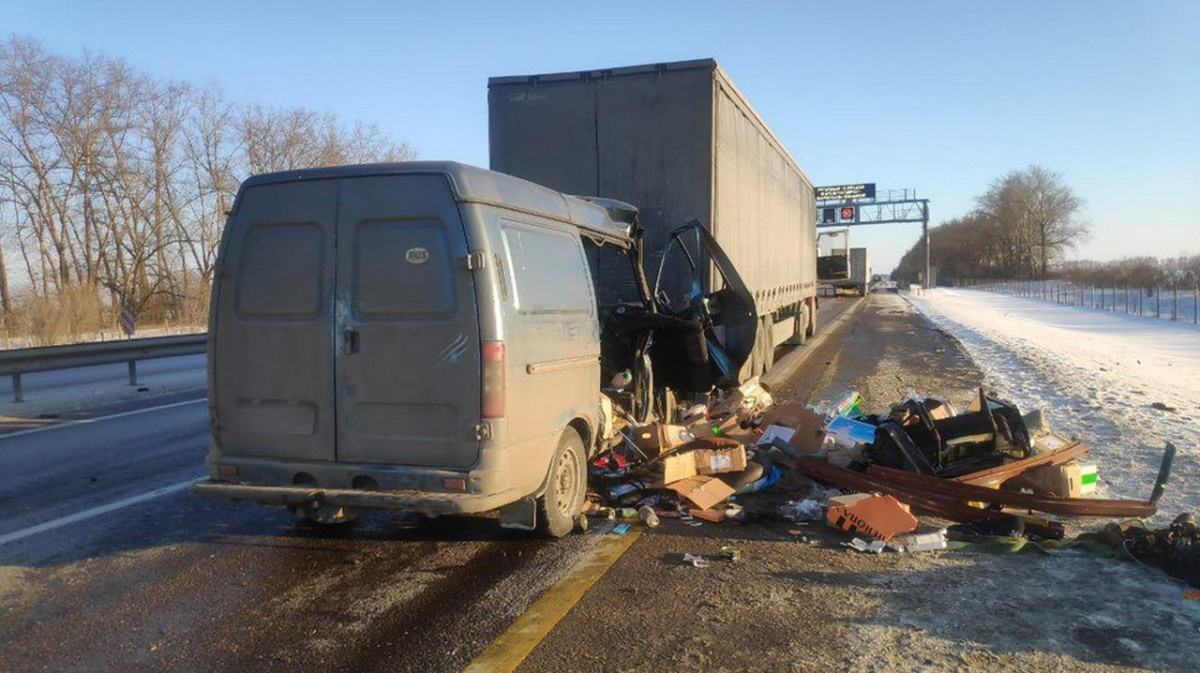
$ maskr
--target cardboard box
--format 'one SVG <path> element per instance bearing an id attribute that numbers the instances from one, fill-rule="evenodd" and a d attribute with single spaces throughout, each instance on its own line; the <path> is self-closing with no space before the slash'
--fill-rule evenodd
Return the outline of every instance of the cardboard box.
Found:
<path id="1" fill-rule="evenodd" d="M 713 523 L 720 523 L 726 520 L 726 515 L 724 511 L 716 509 L 694 509 L 689 512 L 696 519 Z"/>
<path id="2" fill-rule="evenodd" d="M 668 487 L 701 510 L 707 510 L 724 501 L 734 494 L 735 490 L 720 480 L 709 476 L 696 476 L 672 483 Z"/>
<path id="3" fill-rule="evenodd" d="M 830 498 L 827 520 L 830 525 L 843 530 L 868 534 L 877 539 L 886 541 L 898 534 L 910 532 L 916 528 L 918 522 L 903 504 L 890 495 L 864 494 L 852 494 Z"/>
<path id="4" fill-rule="evenodd" d="M 685 427 L 658 423 L 653 423 L 640 428 L 632 428 L 632 436 L 634 444 L 645 454 L 648 459 L 653 459 L 661 455 L 668 453 L 686 441 L 680 436 L 688 431 Z"/>
<path id="5" fill-rule="evenodd" d="M 764 438 L 772 426 L 787 428 L 793 433 L 786 440 L 803 453 L 812 454 L 820 451 L 826 434 L 824 417 L 800 404 L 786 403 L 769 409 L 763 416 Z"/>
<path id="6" fill-rule="evenodd" d="M 1050 465 L 1035 467 L 1004 483 L 1004 489 L 1015 490 L 1027 489 L 1035 493 L 1075 498 L 1095 493 L 1097 482 L 1097 465 L 1073 462 L 1063 465 Z"/>
<path id="7" fill-rule="evenodd" d="M 730 440 L 711 439 L 713 440 L 698 440 L 687 445 L 706 448 L 683 448 L 663 458 L 664 474 L 664 482 L 668 484 L 697 475 L 710 475 L 731 472 L 739 472 L 746 469 L 747 463 L 744 446 Z"/>

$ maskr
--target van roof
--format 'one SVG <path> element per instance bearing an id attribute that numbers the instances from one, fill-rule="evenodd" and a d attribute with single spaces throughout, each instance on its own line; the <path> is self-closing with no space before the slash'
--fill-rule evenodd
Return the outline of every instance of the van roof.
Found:
<path id="1" fill-rule="evenodd" d="M 467 203 L 480 203 L 508 209 L 527 212 L 572 225 L 591 236 L 624 248 L 631 247 L 631 238 L 622 227 L 611 219 L 606 208 L 577 197 L 570 196 L 513 176 L 460 163 L 447 161 L 415 161 L 408 162 L 349 165 L 296 170 L 255 175 L 243 181 L 242 189 L 261 185 L 296 181 L 337 179 L 353 177 L 406 174 L 443 174 L 449 179 L 457 201 Z"/>

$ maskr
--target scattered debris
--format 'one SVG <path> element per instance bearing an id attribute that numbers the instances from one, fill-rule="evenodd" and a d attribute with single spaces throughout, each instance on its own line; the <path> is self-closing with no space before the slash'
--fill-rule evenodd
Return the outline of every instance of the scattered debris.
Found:
<path id="1" fill-rule="evenodd" d="M 857 550 L 861 552 L 877 554 L 881 553 L 886 547 L 886 543 L 880 540 L 876 540 L 869 542 L 855 536 L 849 543 L 842 543 L 843 545 Z"/>
<path id="2" fill-rule="evenodd" d="M 781 516 L 794 522 L 819 521 L 824 519 L 828 508 L 825 502 L 814 499 L 805 499 L 797 501 L 790 501 L 781 506 L 779 510 Z"/>
<path id="3" fill-rule="evenodd" d="M 601 405 L 604 452 L 590 463 L 588 515 L 622 521 L 612 531 L 624 535 L 638 521 L 651 528 L 661 525 L 661 518 L 677 518 L 687 526 L 746 524 L 762 520 L 787 521 L 799 526 L 822 520 L 835 529 L 859 535 L 841 544 L 865 553 L 919 553 L 949 548 L 1016 551 L 1029 542 L 1047 549 L 1079 544 L 1079 540 L 1062 542 L 1066 528 L 1056 517 L 1142 518 L 1152 516 L 1170 473 L 1175 448 L 1168 444 L 1150 500 L 1095 499 L 1100 467 L 1082 460 L 1089 446 L 1054 433 L 1041 410 L 1022 416 L 1016 406 L 980 391 L 961 412 L 950 401 L 912 391 L 882 414 L 870 414 L 867 401 L 854 390 L 814 404 L 774 404 L 769 388 L 754 379 L 737 389 L 696 399 L 675 417 L 638 424 L 622 404 L 630 398 L 617 383 Z M 1111 524 L 1103 533 L 1108 541 L 1142 562 L 1155 565 L 1193 584 L 1200 582 L 1200 550 L 1195 521 L 1186 514 L 1165 530 L 1151 531 L 1129 524 Z M 947 528 L 920 527 L 915 513 L 956 522 Z M 710 558 L 686 553 L 683 562 L 705 568 Z M 738 561 L 741 550 L 726 545 L 719 558 Z M 787 535 L 809 543 L 807 532 L 789 528 Z M 786 502 L 775 496 L 756 499 L 759 491 L 788 495 Z"/>
<path id="4" fill-rule="evenodd" d="M 878 540 L 886 541 L 898 534 L 914 530 L 918 522 L 909 511 L 908 507 L 889 495 L 881 495 L 866 493 L 858 493 L 830 498 L 827 519 L 830 525 L 847 531 L 867 533 Z"/>

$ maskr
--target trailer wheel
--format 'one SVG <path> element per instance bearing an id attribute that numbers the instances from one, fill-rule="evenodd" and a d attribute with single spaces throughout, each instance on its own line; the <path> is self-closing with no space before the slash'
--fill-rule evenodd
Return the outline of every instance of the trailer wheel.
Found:
<path id="1" fill-rule="evenodd" d="M 809 306 L 802 301 L 798 306 L 794 319 L 793 326 L 793 335 L 789 342 L 790 345 L 799 346 L 805 345 L 807 341 L 809 317 Z"/>
<path id="2" fill-rule="evenodd" d="M 763 333 L 762 324 L 760 320 L 757 328 L 753 347 L 750 356 L 750 377 L 760 377 L 765 373 L 764 362 Z"/>
<path id="3" fill-rule="evenodd" d="M 551 467 L 547 489 L 538 500 L 538 532 L 548 537 L 563 537 L 572 531 L 582 510 L 586 487 L 585 451 L 582 439 L 574 428 L 567 427 L 563 432 Z"/>
<path id="4" fill-rule="evenodd" d="M 761 348 L 762 347 L 763 374 L 765 374 L 774 366 L 774 351 L 775 347 L 773 335 L 773 320 L 771 316 L 767 316 L 762 319 L 760 330 L 763 337 Z"/>

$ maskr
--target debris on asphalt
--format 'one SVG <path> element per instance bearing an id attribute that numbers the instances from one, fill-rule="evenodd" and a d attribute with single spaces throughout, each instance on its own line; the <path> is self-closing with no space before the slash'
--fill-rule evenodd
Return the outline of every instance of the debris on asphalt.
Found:
<path id="1" fill-rule="evenodd" d="M 687 526 L 748 524 L 775 521 L 800 524 L 824 520 L 830 529 L 859 535 L 844 545 L 872 554 L 888 549 L 910 553 L 986 547 L 981 541 L 1005 540 L 1015 550 L 1027 540 L 1037 546 L 1065 538 L 1064 517 L 1146 518 L 1155 515 L 1157 500 L 1169 478 L 1175 448 L 1168 444 L 1150 500 L 1095 498 L 1101 466 L 1084 460 L 1088 445 L 1055 433 L 1040 410 L 1022 416 L 1016 406 L 980 390 L 961 410 L 948 400 L 912 390 L 881 413 L 873 413 L 867 399 L 853 390 L 813 404 L 775 403 L 769 388 L 755 378 L 735 390 L 698 397 L 673 417 L 638 424 L 616 396 L 602 401 L 601 412 L 612 425 L 603 432 L 606 449 L 589 463 L 589 500 L 585 514 L 642 523 L 648 528 L 660 527 L 662 518 L 678 518 Z M 1199 551 L 1167 552 L 1156 532 L 1118 523 L 1105 532 L 1133 558 L 1196 581 Z M 1198 549 L 1194 522 L 1176 525 L 1170 539 L 1190 550 Z M 805 533 L 789 529 L 788 535 L 809 541 Z M 935 517 L 934 526 L 924 525 L 919 517 Z M 613 528 L 619 534 L 630 529 L 627 522 Z"/>
<path id="2" fill-rule="evenodd" d="M 805 499 L 796 501 L 789 501 L 779 508 L 780 515 L 789 521 L 796 522 L 821 521 L 825 519 L 828 506 L 826 501 L 814 499 Z"/>
<path id="3" fill-rule="evenodd" d="M 828 503 L 827 520 L 831 526 L 851 532 L 867 533 L 877 540 L 887 541 L 896 535 L 914 530 L 917 526 L 917 520 L 910 512 L 908 507 L 890 495 L 882 495 L 866 493 L 857 493 L 831 498 Z"/>
<path id="4" fill-rule="evenodd" d="M 881 553 L 886 547 L 886 543 L 881 540 L 875 540 L 868 542 L 861 538 L 855 537 L 850 542 L 842 543 L 843 545 L 854 549 L 861 552 L 877 554 Z"/>
<path id="5" fill-rule="evenodd" d="M 644 505 L 637 510 L 641 520 L 647 527 L 652 528 L 656 527 L 660 525 L 660 520 L 652 508 L 648 505 Z"/>

